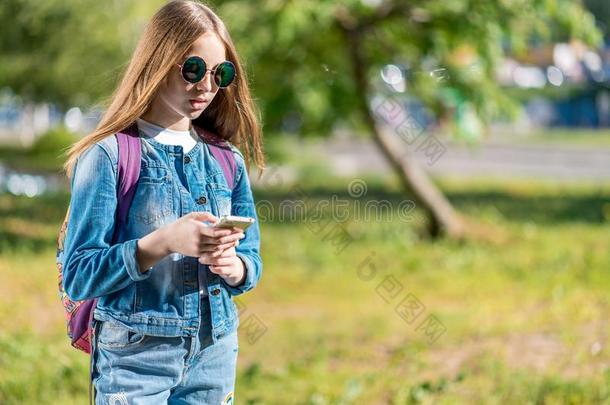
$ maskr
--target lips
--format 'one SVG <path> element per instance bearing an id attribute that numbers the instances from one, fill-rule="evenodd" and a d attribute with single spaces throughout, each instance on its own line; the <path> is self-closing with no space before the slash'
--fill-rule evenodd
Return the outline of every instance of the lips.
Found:
<path id="1" fill-rule="evenodd" d="M 207 100 L 203 99 L 191 99 L 189 101 L 192 107 L 196 109 L 200 109 L 202 108 L 208 103 Z"/>

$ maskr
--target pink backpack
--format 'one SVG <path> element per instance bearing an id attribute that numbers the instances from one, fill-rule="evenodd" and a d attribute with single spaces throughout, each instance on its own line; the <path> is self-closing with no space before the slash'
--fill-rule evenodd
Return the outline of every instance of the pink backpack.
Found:
<path id="1" fill-rule="evenodd" d="M 61 226 L 57 241 L 56 264 L 58 272 L 58 279 L 59 295 L 64 307 L 67 324 L 67 334 L 71 341 L 72 346 L 91 355 L 93 334 L 92 321 L 98 298 L 79 301 L 72 301 L 64 291 L 62 269 L 64 260 L 63 255 L 64 242 L 68 225 L 70 206 L 68 206 L 65 218 Z M 136 123 L 116 134 L 118 145 L 118 205 L 117 209 L 118 219 L 112 240 L 114 244 L 119 230 L 125 224 L 129 207 L 139 179 L 141 160 L 141 143 Z M 221 167 L 228 185 L 232 189 L 234 185 L 236 166 L 234 155 L 229 143 L 215 134 L 200 127 L 195 126 L 195 130 L 203 141 L 208 144 L 210 151 Z M 91 384 L 89 391 L 91 402 Z"/>

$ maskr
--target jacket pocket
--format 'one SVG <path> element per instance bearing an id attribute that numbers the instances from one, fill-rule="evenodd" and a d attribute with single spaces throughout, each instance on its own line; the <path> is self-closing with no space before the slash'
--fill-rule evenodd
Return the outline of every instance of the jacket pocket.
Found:
<path id="1" fill-rule="evenodd" d="M 171 176 L 166 168 L 147 168 L 150 170 L 145 173 L 142 173 L 138 181 L 129 212 L 129 216 L 136 224 L 157 227 L 163 225 L 167 216 L 172 215 L 173 209 L 172 189 Z"/>
<path id="2" fill-rule="evenodd" d="M 218 183 L 209 183 L 209 187 L 212 195 L 213 195 L 213 204 L 216 211 L 216 216 L 231 215 L 232 209 L 231 202 L 232 191 L 229 187 L 224 184 Z"/>
<path id="3" fill-rule="evenodd" d="M 147 335 L 133 331 L 119 323 L 111 321 L 101 321 L 97 343 L 101 347 L 108 349 L 127 349 L 135 347 L 141 344 L 146 339 Z"/>

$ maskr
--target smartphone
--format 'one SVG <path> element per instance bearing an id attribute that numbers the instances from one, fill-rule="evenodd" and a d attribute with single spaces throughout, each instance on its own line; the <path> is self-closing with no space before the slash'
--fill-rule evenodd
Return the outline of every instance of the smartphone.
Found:
<path id="1" fill-rule="evenodd" d="M 256 221 L 254 218 L 241 216 L 224 215 L 220 217 L 218 222 L 213 225 L 216 227 L 225 228 L 229 228 L 236 227 L 244 230 Z"/>

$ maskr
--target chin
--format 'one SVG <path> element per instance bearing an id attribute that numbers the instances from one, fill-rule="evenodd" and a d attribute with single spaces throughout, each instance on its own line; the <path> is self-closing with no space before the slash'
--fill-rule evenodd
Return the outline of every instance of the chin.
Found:
<path id="1" fill-rule="evenodd" d="M 204 109 L 200 110 L 192 110 L 192 109 L 186 113 L 185 116 L 192 120 L 197 118 L 203 113 Z"/>
<path id="2" fill-rule="evenodd" d="M 197 119 L 203 112 L 203 110 L 199 110 L 201 111 L 196 111 L 190 114 L 189 118 L 192 120 Z"/>

